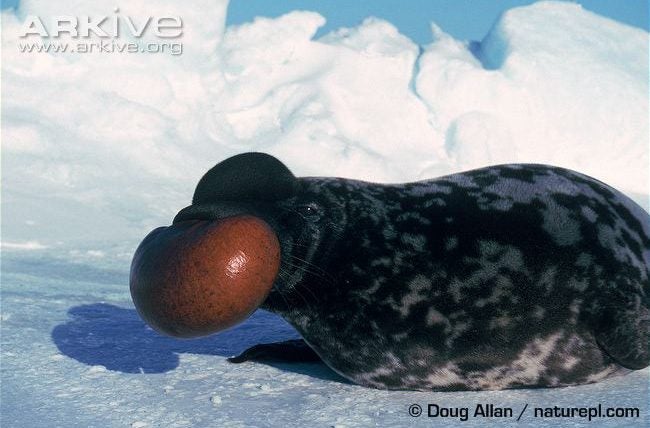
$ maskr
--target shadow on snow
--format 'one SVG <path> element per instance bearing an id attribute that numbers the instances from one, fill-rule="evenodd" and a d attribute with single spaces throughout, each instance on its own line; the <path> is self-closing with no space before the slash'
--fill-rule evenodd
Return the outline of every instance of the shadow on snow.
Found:
<path id="1" fill-rule="evenodd" d="M 179 353 L 201 354 L 228 357 L 239 353 L 245 349 L 258 343 L 278 341 L 297 338 L 297 333 L 279 317 L 264 311 L 257 311 L 244 323 L 219 334 L 197 339 L 176 339 L 161 335 L 150 328 L 142 321 L 135 310 L 102 303 L 71 307 L 68 312 L 72 319 L 64 324 L 56 326 L 51 333 L 52 338 L 60 352 L 84 364 L 103 366 L 110 370 L 126 373 L 163 373 L 176 369 L 179 364 Z M 321 379 L 342 382 L 348 382 L 322 363 L 300 363 L 250 362 L 245 364 L 266 364 L 283 370 L 304 374 Z M 232 369 L 237 371 L 237 365 L 233 364 Z"/>

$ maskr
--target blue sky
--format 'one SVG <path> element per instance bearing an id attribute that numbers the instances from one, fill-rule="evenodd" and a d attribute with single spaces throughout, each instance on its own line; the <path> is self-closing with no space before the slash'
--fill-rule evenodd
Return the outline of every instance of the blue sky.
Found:
<path id="1" fill-rule="evenodd" d="M 300 9 L 317 11 L 327 18 L 327 23 L 318 34 L 323 34 L 337 28 L 357 25 L 367 16 L 374 16 L 386 19 L 398 27 L 401 32 L 420 44 L 425 44 L 431 42 L 430 21 L 434 22 L 446 32 L 459 39 L 472 40 L 479 40 L 483 38 L 494 22 L 502 12 L 513 7 L 534 3 L 534 0 L 411 0 L 407 1 L 391 0 L 286 0 L 277 2 L 266 0 L 231 0 L 228 15 L 228 24 L 238 24 L 252 20 L 257 15 L 278 16 L 291 10 Z M 587 9 L 628 24 L 648 30 L 648 0 L 581 0 L 577 2 Z"/>
<path id="2" fill-rule="evenodd" d="M 231 0 L 228 16 L 228 24 L 239 24 L 250 21 L 256 16 L 266 16 L 275 17 L 296 9 L 317 11 L 327 18 L 327 25 L 319 31 L 319 35 L 343 26 L 347 27 L 356 25 L 369 15 L 386 19 L 398 27 L 401 32 L 420 44 L 425 44 L 431 41 L 429 22 L 434 21 L 445 31 L 459 39 L 474 40 L 481 40 L 501 12 L 510 8 L 531 3 L 535 0 L 411 0 L 407 1 L 391 0 L 285 0 L 281 1 L 263 0 Z M 578 0 L 587 9 L 628 24 L 648 30 L 648 0 Z M 20 0 L 2 0 L 2 8 L 15 6 Z"/>

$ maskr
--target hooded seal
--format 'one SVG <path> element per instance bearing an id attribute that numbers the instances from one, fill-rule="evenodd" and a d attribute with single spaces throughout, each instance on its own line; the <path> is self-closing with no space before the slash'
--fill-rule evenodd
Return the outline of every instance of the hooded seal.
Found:
<path id="1" fill-rule="evenodd" d="M 174 222 L 217 219 L 244 213 L 261 218 L 276 232 L 282 252 L 279 273 L 262 307 L 283 317 L 300 333 L 304 341 L 257 345 L 230 361 L 239 362 L 254 359 L 322 360 L 331 368 L 356 384 L 383 389 L 433 390 L 488 390 L 529 387 L 552 387 L 590 383 L 650 365 L 650 231 L 648 214 L 622 193 L 593 178 L 564 168 L 533 164 L 498 165 L 423 181 L 400 184 L 379 184 L 348 179 L 324 177 L 296 178 L 280 160 L 262 153 L 245 153 L 225 160 L 209 170 L 197 185 L 192 204 L 178 213 Z"/>

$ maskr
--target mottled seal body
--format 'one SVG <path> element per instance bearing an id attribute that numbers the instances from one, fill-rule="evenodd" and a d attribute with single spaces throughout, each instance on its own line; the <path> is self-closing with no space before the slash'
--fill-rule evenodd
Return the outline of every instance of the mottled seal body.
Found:
<path id="1" fill-rule="evenodd" d="M 559 386 L 589 383 L 650 365 L 650 231 L 648 214 L 623 194 L 595 179 L 566 169 L 534 164 L 499 165 L 414 183 L 387 185 L 337 178 L 295 178 L 283 164 L 268 155 L 249 153 L 226 160 L 209 171 L 198 185 L 192 205 L 179 213 L 175 222 L 190 218 L 212 218 L 240 211 L 261 217 L 277 232 L 282 248 L 280 275 L 263 307 L 282 316 L 297 329 L 310 347 L 334 370 L 356 383 L 377 388 L 429 390 L 472 390 Z"/>

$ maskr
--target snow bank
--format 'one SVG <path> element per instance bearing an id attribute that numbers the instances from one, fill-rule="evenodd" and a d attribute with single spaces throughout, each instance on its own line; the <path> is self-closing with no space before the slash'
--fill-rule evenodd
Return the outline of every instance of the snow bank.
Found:
<path id="1" fill-rule="evenodd" d="M 446 132 L 446 144 L 454 166 L 463 169 L 493 163 L 516 161 L 554 164 L 579 170 L 629 192 L 647 194 L 649 181 L 648 135 L 648 33 L 624 26 L 584 10 L 579 5 L 570 3 L 541 2 L 528 7 L 513 9 L 504 14 L 481 43 L 466 45 L 434 29 L 437 39 L 426 51 L 421 60 L 416 89 Z"/>
<path id="2" fill-rule="evenodd" d="M 343 28 L 314 41 L 312 37 L 325 20 L 317 13 L 296 11 L 276 19 L 258 18 L 254 22 L 224 29 L 227 1 L 203 1 L 191 8 L 169 0 L 134 1 L 114 12 L 114 2 L 24 0 L 16 14 L 3 11 L 3 239 L 75 247 L 87 241 L 136 243 L 147 229 L 169 221 L 174 212 L 188 203 L 194 184 L 208 167 L 233 154 L 254 149 L 280 156 L 298 175 L 334 175 L 389 182 L 423 179 L 484 165 L 507 162 L 541 162 L 577 169 L 607 182 L 639 199 L 648 194 L 648 33 L 593 14 L 572 3 L 544 2 L 506 12 L 481 43 L 455 40 L 433 25 L 434 43 L 420 48 L 385 21 L 369 18 L 356 28 Z M 18 29 L 27 15 L 38 15 L 45 23 L 52 15 L 123 16 L 180 15 L 184 22 L 184 54 L 55 54 L 18 52 Z"/>

